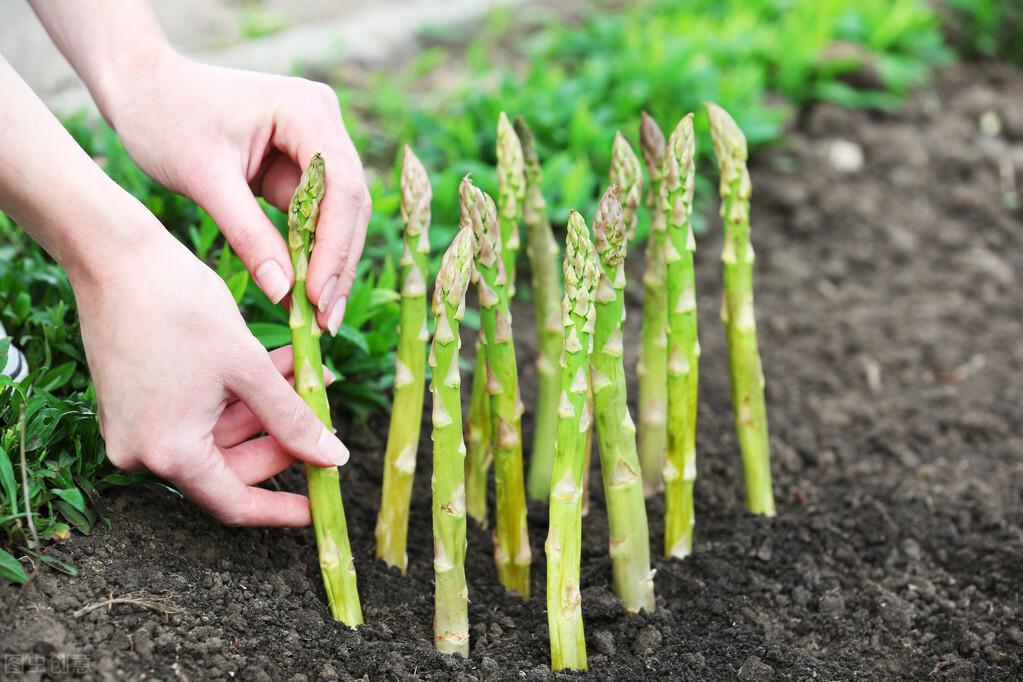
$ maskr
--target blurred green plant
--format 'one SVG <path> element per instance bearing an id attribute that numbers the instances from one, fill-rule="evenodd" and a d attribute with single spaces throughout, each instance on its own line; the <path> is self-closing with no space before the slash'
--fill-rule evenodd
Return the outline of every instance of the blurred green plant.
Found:
<path id="1" fill-rule="evenodd" d="M 1023 65 L 1023 4 L 1017 0 L 945 0 L 941 3 L 948 14 L 948 32 L 953 43 L 969 57 L 1004 58 Z"/>

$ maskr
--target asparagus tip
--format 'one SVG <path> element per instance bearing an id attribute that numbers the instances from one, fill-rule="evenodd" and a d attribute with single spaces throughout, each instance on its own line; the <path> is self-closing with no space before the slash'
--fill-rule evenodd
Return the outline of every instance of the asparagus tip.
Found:
<path id="1" fill-rule="evenodd" d="M 719 160 L 729 157 L 739 162 L 746 162 L 748 153 L 745 136 L 732 116 L 720 106 L 711 102 L 705 103 L 710 125 L 710 130 L 714 145 L 715 153 Z"/>
<path id="2" fill-rule="evenodd" d="M 617 185 L 612 184 L 607 189 L 598 203 L 593 225 L 593 231 L 595 246 L 603 264 L 607 266 L 614 266 L 622 262 L 625 256 L 626 233 L 622 206 L 618 197 L 619 193 Z"/>
<path id="3" fill-rule="evenodd" d="M 649 171 L 652 177 L 659 177 L 665 154 L 665 137 L 656 121 L 644 111 L 641 115 L 640 132 L 640 139 L 641 149 Z"/>
<path id="4" fill-rule="evenodd" d="M 533 168 L 539 165 L 539 161 L 536 149 L 535 136 L 523 116 L 517 116 L 514 122 L 514 129 L 520 141 L 525 164 L 529 168 Z"/>

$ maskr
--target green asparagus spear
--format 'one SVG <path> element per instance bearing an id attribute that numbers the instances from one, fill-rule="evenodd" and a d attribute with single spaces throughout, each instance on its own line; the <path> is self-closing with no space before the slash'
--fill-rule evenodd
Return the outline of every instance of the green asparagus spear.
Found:
<path id="1" fill-rule="evenodd" d="M 497 145 L 498 209 L 502 250 L 501 255 L 506 275 L 509 300 L 514 299 L 517 257 L 520 246 L 519 224 L 523 213 L 523 206 L 526 190 L 526 181 L 523 151 L 518 135 L 505 113 L 501 112 L 498 123 L 497 134 Z"/>
<path id="2" fill-rule="evenodd" d="M 443 257 L 435 288 L 432 306 L 435 318 L 435 331 L 429 359 L 432 370 L 433 422 L 432 426 L 433 454 L 432 508 L 434 540 L 435 599 L 435 644 L 442 653 L 469 656 L 468 616 L 468 592 L 465 576 L 466 524 L 464 464 L 466 448 L 462 438 L 462 425 L 459 365 L 459 326 L 465 310 L 465 295 L 472 272 L 476 240 L 470 228 L 464 224 Z"/>
<path id="3" fill-rule="evenodd" d="M 521 439 L 521 418 L 523 407 L 520 399 L 507 284 L 501 256 L 501 243 L 495 207 L 492 200 L 465 178 L 460 189 L 464 222 L 472 226 L 478 245 L 476 263 L 481 324 L 484 333 L 487 374 L 486 389 L 490 399 L 492 446 L 495 471 L 496 513 L 494 552 L 500 583 L 528 599 L 531 556 L 527 527 Z"/>
<path id="4" fill-rule="evenodd" d="M 509 300 L 514 297 L 517 254 L 520 246 L 519 221 L 522 216 L 526 185 L 522 150 L 517 134 L 503 111 L 499 117 L 497 132 L 497 171 L 499 186 L 499 211 L 501 254 Z M 483 335 L 476 346 L 476 363 L 471 397 L 467 438 L 469 442 L 467 465 L 467 506 L 469 514 L 484 528 L 487 524 L 487 484 L 489 468 L 493 458 L 493 438 L 490 428 L 493 421 L 486 389 L 486 367 Z"/>
<path id="5" fill-rule="evenodd" d="M 665 500 L 665 557 L 684 558 L 692 552 L 694 517 L 693 492 L 696 473 L 695 439 L 697 411 L 699 348 L 695 291 L 694 264 L 695 240 L 692 232 L 691 217 L 693 204 L 695 143 L 692 114 L 686 114 L 672 133 L 668 143 L 662 192 L 662 205 L 667 225 L 665 261 L 667 269 L 668 331 L 668 448 L 664 470 Z"/>
<path id="6" fill-rule="evenodd" d="M 405 146 L 401 177 L 402 201 L 401 209 L 405 225 L 401 280 L 401 309 L 393 404 L 385 458 L 381 505 L 376 527 L 377 557 L 405 573 L 407 566 L 406 543 L 409 509 L 420 431 L 425 378 L 426 345 L 427 339 L 425 274 L 428 260 L 431 188 L 425 169 L 410 148 Z"/>
<path id="7" fill-rule="evenodd" d="M 515 128 L 521 142 L 526 170 L 526 194 L 524 204 L 524 220 L 527 230 L 527 254 L 530 260 L 538 351 L 536 366 L 538 383 L 533 446 L 527 478 L 527 492 L 532 499 L 545 500 L 549 497 L 551 469 L 553 463 L 557 426 L 557 407 L 560 394 L 560 374 L 558 366 L 564 334 L 561 318 L 559 248 L 552 231 L 541 187 L 542 173 L 533 135 L 524 119 L 518 116 L 515 121 Z"/>
<path id="8" fill-rule="evenodd" d="M 666 413 L 667 409 L 667 310 L 666 266 L 664 259 L 666 225 L 660 202 L 665 154 L 665 142 L 663 134 L 654 119 L 643 113 L 640 128 L 641 149 L 650 175 L 650 190 L 648 194 L 648 204 L 651 210 L 651 225 L 646 248 L 646 269 L 643 277 L 644 291 L 640 361 L 637 369 L 639 377 L 639 453 L 646 495 L 650 496 L 660 490 L 667 443 Z"/>
<path id="9" fill-rule="evenodd" d="M 626 229 L 626 242 L 631 241 L 634 236 L 638 221 L 638 208 L 642 198 L 643 175 L 639 160 L 628 141 L 621 133 L 617 131 L 612 148 L 612 159 L 609 171 L 610 184 L 617 186 L 617 190 L 622 209 L 624 222 Z"/>
<path id="10" fill-rule="evenodd" d="M 613 564 L 615 591 L 628 612 L 651 611 L 655 609 L 653 576 L 650 566 L 649 532 L 636 443 L 636 429 L 629 412 L 626 379 L 623 361 L 623 320 L 625 315 L 624 294 L 626 280 L 624 264 L 627 245 L 626 228 L 616 185 L 611 185 L 600 201 L 594 221 L 594 241 L 602 264 L 595 296 L 596 322 L 590 368 L 603 482 L 609 522 L 610 554 Z"/>
<path id="11" fill-rule="evenodd" d="M 288 243 L 295 274 L 289 323 L 292 334 L 296 391 L 328 428 L 332 428 L 330 410 L 323 381 L 320 342 L 321 332 L 316 320 L 313 307 L 306 294 L 306 278 L 325 181 L 324 159 L 317 153 L 309 162 L 290 203 Z M 363 620 L 357 587 L 357 581 L 341 496 L 338 468 L 306 465 L 308 491 L 319 555 L 319 561 L 329 606 L 334 618 L 351 627 L 362 624 Z"/>
<path id="12" fill-rule="evenodd" d="M 490 430 L 490 401 L 486 389 L 486 355 L 484 334 L 481 329 L 475 347 L 475 359 L 469 411 L 466 428 L 466 438 L 468 449 L 465 466 L 466 486 L 466 502 L 468 515 L 482 528 L 487 528 L 488 503 L 487 498 L 489 471 L 492 460 L 492 442 Z"/>
<path id="13" fill-rule="evenodd" d="M 764 391 L 764 380 L 757 340 L 753 295 L 753 274 L 754 252 L 750 239 L 750 209 L 751 183 L 746 165 L 747 151 L 745 136 L 730 115 L 717 105 L 707 103 L 707 108 L 714 148 L 720 171 L 721 216 L 723 220 L 724 234 L 722 254 L 724 290 L 721 318 L 727 332 L 734 416 L 742 455 L 746 483 L 747 505 L 752 512 L 769 516 L 775 515 L 771 475 L 768 428 Z"/>
<path id="14" fill-rule="evenodd" d="M 561 363 L 561 379 L 562 391 L 559 408 L 557 447 L 552 474 L 549 532 L 545 547 L 547 556 L 547 603 L 552 670 L 569 669 L 586 670 L 587 664 L 581 607 L 580 571 L 582 523 L 582 487 L 586 437 L 592 418 L 586 403 L 590 384 L 588 367 L 596 316 L 593 299 L 598 277 L 598 266 L 584 219 L 574 210 L 569 216 L 564 264 L 563 324 L 566 330 Z"/>

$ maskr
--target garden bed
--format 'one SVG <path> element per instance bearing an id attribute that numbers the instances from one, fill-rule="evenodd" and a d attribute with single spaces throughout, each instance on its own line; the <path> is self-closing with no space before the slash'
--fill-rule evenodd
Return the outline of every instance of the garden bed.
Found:
<path id="1" fill-rule="evenodd" d="M 697 254 L 702 356 L 696 553 L 684 562 L 656 560 L 658 608 L 654 614 L 626 617 L 613 595 L 601 490 L 594 484 L 592 511 L 584 523 L 583 606 L 592 677 L 599 679 L 957 679 L 997 679 L 1020 675 L 1023 654 L 1023 348 L 1022 211 L 1006 206 L 1013 164 L 1023 169 L 1023 73 L 996 65 L 954 67 L 896 116 L 817 105 L 803 115 L 785 146 L 760 152 L 753 161 L 753 232 L 757 250 L 757 305 L 767 386 L 779 515 L 774 519 L 754 518 L 743 510 L 741 468 L 731 415 L 724 334 L 718 320 L 720 235 L 715 216 Z M 489 532 L 470 528 L 468 568 L 472 656 L 466 661 L 440 656 L 432 646 L 433 574 L 429 503 L 430 449 L 426 412 L 409 534 L 409 576 L 400 576 L 372 558 L 386 423 L 340 431 L 353 452 L 342 482 L 367 625 L 353 632 L 332 621 L 325 606 L 311 530 L 227 529 L 163 489 L 130 488 L 113 492 L 104 501 L 112 525 L 53 550 L 80 568 L 77 579 L 46 571 L 28 587 L 13 618 L 0 623 L 0 651 L 6 664 L 65 656 L 97 677 L 179 679 L 544 679 L 550 677 L 544 604 L 545 505 L 530 505 L 534 597 L 529 603 L 503 594 L 493 569 Z M 523 302 L 514 307 L 524 403 L 533 405 L 532 307 Z M 630 257 L 626 360 L 631 369 L 639 339 L 641 248 Z M 74 615 L 89 604 L 125 596 L 164 599 L 160 605 L 119 604 Z M 661 500 L 651 500 L 651 534 L 660 549 Z M 282 488 L 301 489 L 302 475 L 293 471 L 278 478 Z M 857 147 L 864 153 L 862 170 L 841 173 L 835 165 L 855 164 Z M 4 583 L 0 597 L 8 602 L 17 588 Z M 527 411 L 524 442 L 532 442 Z"/>

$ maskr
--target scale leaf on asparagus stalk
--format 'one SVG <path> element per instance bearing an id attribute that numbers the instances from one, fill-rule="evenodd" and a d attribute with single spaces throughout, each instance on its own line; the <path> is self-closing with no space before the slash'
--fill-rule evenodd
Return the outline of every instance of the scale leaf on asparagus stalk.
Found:
<path id="1" fill-rule="evenodd" d="M 527 254 L 530 260 L 538 351 L 536 365 L 538 382 L 533 445 L 527 477 L 527 492 L 532 499 L 547 500 L 550 492 L 551 469 L 553 462 L 557 429 L 557 408 L 561 390 L 559 360 L 562 349 L 564 333 L 561 317 L 561 299 L 560 251 L 552 229 L 542 191 L 542 173 L 533 135 L 524 119 L 518 116 L 515 121 L 515 129 L 521 142 L 526 172 L 526 192 L 523 208 L 527 237 Z"/>
<path id="2" fill-rule="evenodd" d="M 460 191 L 463 220 L 472 226 L 477 242 L 476 264 L 481 324 L 484 333 L 487 377 L 486 388 L 489 399 L 496 496 L 494 551 L 499 580 L 507 588 L 528 598 L 531 555 L 527 525 L 521 437 L 521 418 L 523 408 L 520 398 L 507 283 L 501 256 L 501 242 L 495 206 L 491 198 L 480 190 L 467 177 L 462 180 Z"/>
<path id="3" fill-rule="evenodd" d="M 667 226 L 665 248 L 667 279 L 668 352 L 667 381 L 668 394 L 667 453 L 663 475 L 665 490 L 665 557 L 684 558 L 692 553 L 694 520 L 694 484 L 696 476 L 696 455 L 695 440 L 697 412 L 699 347 L 694 272 L 694 254 L 696 247 L 691 220 L 694 189 L 695 139 L 692 114 L 687 114 L 677 125 L 668 142 L 662 190 L 662 206 Z"/>
<path id="4" fill-rule="evenodd" d="M 764 379 L 758 346 L 753 297 L 753 267 L 755 256 L 750 237 L 750 211 L 751 183 L 746 163 L 748 154 L 745 136 L 730 115 L 719 106 L 708 102 L 707 107 L 713 144 L 720 172 L 721 214 L 724 232 L 721 258 L 723 269 L 723 297 L 721 315 L 728 341 L 733 410 L 744 467 L 748 508 L 755 513 L 773 517 L 775 511 L 770 464 L 768 427 L 764 391 Z"/>
<path id="5" fill-rule="evenodd" d="M 642 333 L 639 363 L 637 369 L 639 377 L 639 454 L 646 496 L 650 496 L 661 489 L 663 469 L 667 447 L 667 304 L 666 267 L 664 258 L 666 234 L 665 216 L 660 206 L 664 172 L 665 139 L 656 122 L 644 112 L 641 119 L 640 132 L 641 149 L 650 177 L 650 188 L 647 196 L 651 214 L 651 222 L 646 251 L 646 268 L 643 276 L 644 292 L 642 312 Z"/>
<path id="6" fill-rule="evenodd" d="M 628 612 L 651 611 L 655 609 L 653 576 L 650 565 L 649 531 L 636 442 L 636 428 L 629 412 L 626 377 L 623 360 L 623 324 L 625 316 L 624 292 L 626 283 L 624 263 L 627 249 L 627 231 L 616 185 L 611 185 L 600 200 L 594 220 L 594 240 L 600 259 L 599 281 L 594 295 L 596 318 L 590 369 L 602 474 L 609 525 L 609 552 L 612 560 L 615 590 Z"/>
<path id="7" fill-rule="evenodd" d="M 587 663 L 581 606 L 580 568 L 582 535 L 582 491 L 586 441 L 592 420 L 587 401 L 590 386 L 589 362 L 596 315 L 593 298 L 598 279 L 598 264 L 585 222 L 580 214 L 572 210 L 568 221 L 565 256 L 563 265 L 565 289 L 562 305 L 562 320 L 566 330 L 561 361 L 561 393 L 556 451 L 549 502 L 549 531 L 545 546 L 547 557 L 547 603 L 552 669 L 586 670 Z"/>
<path id="8" fill-rule="evenodd" d="M 317 153 L 310 161 L 291 200 L 288 215 L 289 230 L 288 243 L 295 274 L 289 321 L 293 346 L 296 391 L 328 428 L 332 428 L 330 409 L 323 381 L 320 341 L 321 331 L 317 323 L 313 306 L 306 294 L 306 280 L 325 183 L 325 167 L 323 157 Z M 351 628 L 363 623 L 354 562 L 348 536 L 337 467 L 322 467 L 306 465 L 308 492 L 319 556 L 319 562 L 331 615 Z"/>
<path id="9" fill-rule="evenodd" d="M 464 224 L 443 256 L 435 287 L 432 307 L 435 318 L 435 330 L 429 358 L 432 374 L 431 386 L 433 406 L 432 432 L 433 448 L 432 509 L 434 540 L 435 600 L 434 632 L 436 648 L 443 653 L 467 657 L 469 652 L 468 593 L 465 576 L 466 524 L 464 461 L 466 449 L 462 436 L 461 383 L 459 374 L 460 322 L 464 316 L 466 291 L 473 272 L 473 262 L 476 246 L 471 228 Z"/>
<path id="10" fill-rule="evenodd" d="M 431 187 L 425 168 L 410 148 L 405 146 L 400 183 L 402 192 L 401 212 L 405 224 L 403 256 L 401 262 L 401 294 L 399 334 L 392 411 L 385 458 L 381 505 L 376 527 L 377 557 L 405 573 L 407 568 L 407 536 L 409 509 L 419 440 L 425 381 L 426 346 L 429 339 L 426 320 L 426 274 L 428 264 Z"/>

